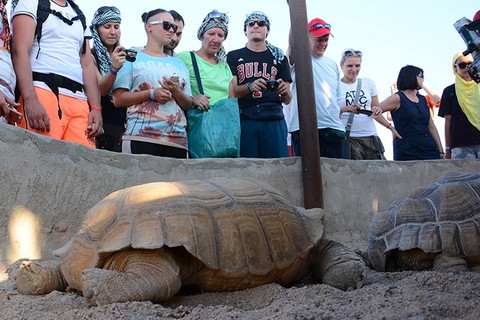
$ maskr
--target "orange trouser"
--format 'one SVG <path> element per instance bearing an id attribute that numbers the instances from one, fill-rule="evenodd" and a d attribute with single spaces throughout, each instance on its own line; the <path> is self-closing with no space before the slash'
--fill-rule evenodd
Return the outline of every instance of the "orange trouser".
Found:
<path id="1" fill-rule="evenodd" d="M 44 88 L 34 87 L 39 100 L 45 109 L 50 120 L 50 132 L 42 132 L 28 128 L 28 130 L 56 139 L 78 143 L 90 147 L 95 148 L 95 144 L 94 140 L 88 137 L 87 127 L 90 110 L 87 101 L 60 94 L 59 97 L 60 106 L 63 118 L 59 119 L 58 112 L 58 103 L 57 98 L 53 92 Z M 23 100 L 21 97 L 19 111 L 24 113 L 23 106 Z M 23 120 L 20 126 L 26 128 L 26 122 Z"/>

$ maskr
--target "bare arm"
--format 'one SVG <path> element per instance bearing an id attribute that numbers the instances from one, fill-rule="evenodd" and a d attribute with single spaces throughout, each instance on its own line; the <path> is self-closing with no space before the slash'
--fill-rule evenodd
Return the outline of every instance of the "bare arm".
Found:
<path id="1" fill-rule="evenodd" d="M 32 49 L 36 25 L 34 20 L 30 15 L 21 14 L 14 16 L 12 21 L 13 35 L 13 41 L 11 54 L 14 67 L 17 78 L 17 85 L 23 97 L 24 111 L 31 128 L 43 132 L 45 131 L 50 132 L 50 121 L 45 109 L 39 101 L 34 88 L 32 74 L 32 69 L 29 56 Z"/>
<path id="2" fill-rule="evenodd" d="M 436 105 L 440 104 L 441 100 L 440 96 L 437 94 L 427 86 L 424 84 L 423 83 L 423 88 L 430 97 L 431 98 L 433 103 Z"/>
<path id="3" fill-rule="evenodd" d="M 233 78 L 229 84 L 229 94 L 228 98 L 235 98 L 235 96 L 233 88 Z"/>
<path id="4" fill-rule="evenodd" d="M 401 101 L 400 96 L 397 94 L 393 94 L 382 102 L 378 104 L 378 107 L 383 111 L 381 112 L 391 111 L 395 111 L 400 107 Z"/>
<path id="5" fill-rule="evenodd" d="M 451 119 L 451 115 L 445 115 L 445 126 L 444 130 L 445 136 L 445 144 L 446 148 L 451 146 L 450 141 L 450 135 Z M 445 150 L 446 154 L 447 155 L 445 155 L 447 159 L 451 159 L 451 149 L 447 149 Z"/>
<path id="6" fill-rule="evenodd" d="M 98 84 L 100 93 L 102 96 L 106 96 L 112 90 L 114 83 L 116 79 L 116 75 L 115 75 L 109 71 L 102 77 L 100 72 L 98 71 L 98 67 L 96 73 L 97 74 Z M 117 46 L 112 54 L 112 64 L 111 66 L 114 72 L 118 72 L 122 67 L 126 59 L 125 60 L 126 55 L 124 51 L 120 52 L 125 48 L 122 46 Z"/>
<path id="7" fill-rule="evenodd" d="M 430 119 L 428 126 L 429 131 L 433 138 L 436 144 L 439 151 L 440 155 L 441 158 L 445 158 L 445 154 L 443 149 L 439 135 L 435 125 L 432 119 Z"/>
<path id="8" fill-rule="evenodd" d="M 395 128 L 390 122 L 386 120 L 382 114 L 378 114 L 380 115 L 373 115 L 374 120 L 376 121 L 383 126 L 388 129 L 392 131 L 393 140 L 396 138 L 402 139 L 402 138 L 398 133 Z M 378 96 L 373 96 L 371 105 L 372 107 L 377 106 L 379 105 Z"/>
<path id="9" fill-rule="evenodd" d="M 289 40 L 288 52 L 287 52 L 289 60 L 290 65 L 293 65 L 294 63 L 293 48 L 292 31 L 290 28 L 289 35 Z"/>
<path id="10" fill-rule="evenodd" d="M 164 77 L 164 82 L 160 82 L 163 87 L 158 87 L 153 89 L 154 97 L 157 102 L 161 104 L 165 104 L 166 103 L 173 98 L 174 98 L 182 109 L 186 111 L 191 108 L 192 102 L 192 98 L 184 93 L 178 88 L 180 92 L 172 92 L 166 88 L 172 89 L 174 85 L 171 84 L 174 82 Z M 113 100 L 116 107 L 127 107 L 147 101 L 151 100 L 150 90 L 146 90 L 134 92 L 132 92 L 124 88 L 118 88 L 113 91 Z M 178 84 L 175 86 L 178 87 Z M 169 82 L 167 85 L 167 81 Z"/>
<path id="11" fill-rule="evenodd" d="M 85 92 L 89 104 L 92 109 L 89 116 L 88 131 L 89 129 L 89 136 L 94 137 L 100 135 L 102 131 L 103 125 L 103 121 L 102 116 L 100 110 L 94 108 L 100 108 L 100 98 L 97 79 L 96 72 L 96 68 L 91 54 L 89 54 L 90 50 L 88 40 L 86 43 L 86 49 L 88 53 L 82 54 L 80 51 L 80 63 L 82 68 L 82 72 Z"/>

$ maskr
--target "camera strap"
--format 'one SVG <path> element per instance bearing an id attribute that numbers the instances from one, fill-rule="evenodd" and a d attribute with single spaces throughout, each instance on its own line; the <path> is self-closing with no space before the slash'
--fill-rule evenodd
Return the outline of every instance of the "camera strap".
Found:
<path id="1" fill-rule="evenodd" d="M 350 159 L 351 155 L 350 148 L 350 133 L 354 118 L 355 114 L 356 113 L 350 113 L 347 123 L 346 127 L 345 136 L 344 151 L 344 155 L 345 159 Z M 357 86 L 354 98 L 353 104 L 359 103 L 358 102 L 362 84 L 362 80 L 359 78 L 357 78 Z"/>

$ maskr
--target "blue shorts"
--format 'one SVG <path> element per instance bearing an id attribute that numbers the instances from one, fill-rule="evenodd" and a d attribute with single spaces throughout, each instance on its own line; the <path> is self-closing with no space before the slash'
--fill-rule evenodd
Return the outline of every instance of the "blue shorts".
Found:
<path id="1" fill-rule="evenodd" d="M 241 157 L 254 158 L 272 158 L 289 157 L 289 154 L 287 142 L 287 136 L 288 132 L 285 120 L 281 119 L 279 120 L 260 121 L 250 120 L 241 120 L 241 132 L 240 155 Z"/>
<path id="2" fill-rule="evenodd" d="M 318 135 L 320 151 L 320 156 L 323 157 L 335 158 L 344 159 L 344 140 L 341 140 L 335 143 L 328 143 L 323 137 L 320 133 L 322 129 L 318 129 Z M 296 131 L 291 133 L 292 152 L 294 156 L 301 156 L 300 137 L 300 131 Z"/>

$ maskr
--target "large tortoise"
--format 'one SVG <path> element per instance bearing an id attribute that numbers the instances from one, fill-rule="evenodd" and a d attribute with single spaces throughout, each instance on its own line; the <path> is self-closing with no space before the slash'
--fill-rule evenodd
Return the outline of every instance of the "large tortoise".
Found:
<path id="1" fill-rule="evenodd" d="M 297 209 L 277 191 L 268 185 L 257 180 L 217 178 L 205 181 L 164 182 L 141 185 L 114 192 L 96 205 L 87 213 L 80 228 L 68 244 L 54 252 L 61 262 L 26 261 L 21 267 L 17 275 L 16 281 L 18 292 L 25 294 L 45 294 L 54 290 L 72 289 L 83 293 L 88 306 L 103 305 L 114 302 L 135 301 L 163 301 L 175 295 L 183 285 L 203 291 L 220 291 L 244 289 L 272 282 L 287 286 L 305 277 L 311 271 L 318 281 L 346 290 L 358 287 L 365 276 L 366 268 L 360 257 L 339 243 L 323 239 L 323 209 Z"/>
<path id="2" fill-rule="evenodd" d="M 480 265 L 480 172 L 470 173 L 450 172 L 445 173 L 433 183 L 415 190 L 403 200 L 391 204 L 385 212 L 377 213 L 374 217 L 371 226 L 368 248 L 368 257 L 373 267 L 378 271 L 413 270 L 431 269 L 441 271 L 463 271 Z"/>

